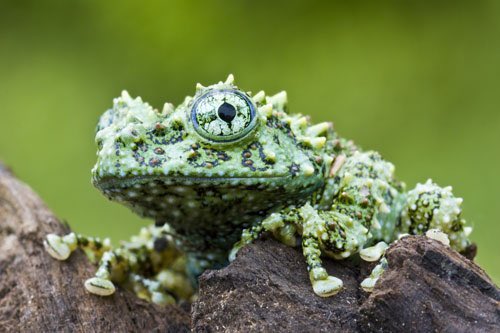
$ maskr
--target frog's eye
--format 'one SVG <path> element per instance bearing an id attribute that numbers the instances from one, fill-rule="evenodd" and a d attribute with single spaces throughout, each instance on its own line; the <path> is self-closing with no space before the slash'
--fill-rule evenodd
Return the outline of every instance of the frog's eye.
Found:
<path id="1" fill-rule="evenodd" d="M 255 107 L 248 96 L 237 90 L 227 89 L 222 90 L 213 90 L 203 95 L 196 100 L 192 108 L 191 115 L 191 120 L 196 131 L 202 136 L 212 141 L 221 142 L 229 142 L 238 140 L 249 134 L 256 125 L 255 112 Z"/>

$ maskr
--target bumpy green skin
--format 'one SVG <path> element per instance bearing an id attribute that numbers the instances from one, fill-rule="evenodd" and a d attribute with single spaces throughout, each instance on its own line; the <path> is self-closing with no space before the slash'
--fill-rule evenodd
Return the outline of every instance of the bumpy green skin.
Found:
<path id="1" fill-rule="evenodd" d="M 181 250 L 175 255 L 187 262 L 182 275 L 192 280 L 206 269 L 223 266 L 234 257 L 238 249 L 259 237 L 262 232 L 270 232 L 278 239 L 293 247 L 300 238 L 315 292 L 321 296 L 329 296 L 339 291 L 343 285 L 340 280 L 328 275 L 321 263 L 322 254 L 338 259 L 346 258 L 359 252 L 364 260 L 379 260 L 388 244 L 405 234 L 423 234 L 430 229 L 438 229 L 449 236 L 452 247 L 459 251 L 464 250 L 469 244 L 467 237 L 471 230 L 460 216 L 461 199 L 453 197 L 450 188 L 441 188 L 429 181 L 406 194 L 403 184 L 394 179 L 394 166 L 375 152 L 363 152 L 351 142 L 339 137 L 330 123 L 311 125 L 307 116 L 288 114 L 286 93 L 268 96 L 261 92 L 253 96 L 237 89 L 230 76 L 227 81 L 207 87 L 199 85 L 194 97 L 187 97 L 177 108 L 167 103 L 162 111 L 157 111 L 139 98 L 132 99 L 126 92 L 114 100 L 113 108 L 105 112 L 97 125 L 98 160 L 92 171 L 94 185 L 108 198 L 126 205 L 138 214 L 155 220 L 156 229 L 170 237 L 173 248 Z M 151 279 L 159 272 L 170 269 L 173 260 L 160 261 L 153 273 L 145 271 L 142 265 L 123 271 Z M 175 294 L 177 299 L 188 298 L 180 295 L 184 284 L 178 283 L 163 291 Z M 372 274 L 370 289 L 387 264 L 385 259 Z M 220 114 L 221 103 L 229 103 L 235 110 L 235 114 Z M 113 279 L 109 273 L 97 277 L 119 282 L 130 278 Z M 142 256 L 155 252 L 152 246 L 143 246 Z M 112 264 L 100 263 L 108 273 L 113 271 Z M 151 236 L 139 244 L 150 244 L 155 238 Z"/>

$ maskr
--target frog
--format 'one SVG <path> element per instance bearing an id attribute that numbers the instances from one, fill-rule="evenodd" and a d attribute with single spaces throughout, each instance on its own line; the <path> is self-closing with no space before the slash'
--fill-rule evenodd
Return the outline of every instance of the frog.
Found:
<path id="1" fill-rule="evenodd" d="M 312 292 L 321 297 L 331 297 L 343 289 L 342 280 L 328 273 L 323 264 L 325 258 L 341 260 L 357 256 L 375 265 L 372 271 L 361 283 L 361 288 L 369 293 L 389 266 L 385 253 L 388 247 L 406 235 L 424 235 L 438 240 L 458 251 L 463 251 L 471 244 L 469 237 L 472 229 L 462 217 L 462 199 L 453 195 L 451 187 L 441 187 L 430 179 L 409 190 L 395 176 L 395 167 L 375 151 L 362 149 L 352 141 L 339 135 L 331 122 L 312 123 L 308 115 L 289 112 L 287 92 L 283 91 L 268 96 L 263 90 L 253 94 L 237 87 L 231 74 L 226 80 L 207 86 L 197 84 L 194 96 L 188 96 L 177 106 L 166 102 L 160 111 L 138 97 L 133 98 L 125 91 L 113 101 L 113 106 L 100 117 L 96 128 L 97 161 L 92 170 L 92 184 L 107 198 L 126 206 L 140 216 L 155 221 L 129 240 L 113 248 L 109 239 L 86 236 L 72 232 L 66 235 L 48 234 L 44 241 L 45 250 L 55 259 L 65 260 L 77 249 L 82 249 L 98 267 L 94 276 L 83 283 L 90 293 L 102 296 L 112 295 L 118 285 L 136 293 L 138 297 L 162 305 L 196 299 L 197 279 L 205 270 L 223 268 L 236 258 L 239 250 L 266 234 L 289 246 L 301 248 L 309 275 Z"/>

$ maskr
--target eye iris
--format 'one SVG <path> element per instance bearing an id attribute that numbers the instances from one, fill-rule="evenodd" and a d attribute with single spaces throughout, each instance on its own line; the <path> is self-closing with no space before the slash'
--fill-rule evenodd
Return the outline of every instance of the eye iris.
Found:
<path id="1" fill-rule="evenodd" d="M 245 136 L 249 133 L 256 127 L 257 123 L 255 116 L 255 107 L 249 97 L 240 91 L 229 89 L 221 89 L 208 92 L 195 100 L 191 110 L 191 120 L 197 133 L 207 139 L 217 142 L 229 142 L 237 140 Z"/>
<path id="2" fill-rule="evenodd" d="M 228 123 L 229 123 L 235 118 L 236 114 L 236 110 L 234 106 L 226 102 L 224 102 L 218 109 L 218 116 L 224 121 Z"/>

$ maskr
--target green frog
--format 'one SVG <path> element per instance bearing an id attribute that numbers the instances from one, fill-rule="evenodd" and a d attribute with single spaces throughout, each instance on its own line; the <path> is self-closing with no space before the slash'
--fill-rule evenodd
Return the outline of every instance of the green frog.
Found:
<path id="1" fill-rule="evenodd" d="M 339 136 L 330 121 L 312 125 L 308 116 L 288 113 L 286 91 L 269 96 L 262 91 L 255 94 L 238 89 L 231 74 L 226 80 L 206 87 L 198 84 L 194 96 L 188 96 L 177 108 L 167 102 L 161 111 L 153 108 L 139 97 L 133 99 L 125 91 L 99 119 L 95 140 L 98 148 L 97 161 L 92 171 L 92 183 L 109 199 L 123 204 L 139 215 L 154 220 L 154 224 L 141 230 L 139 234 L 114 249 L 109 241 L 73 233 L 63 236 L 49 234 L 44 241 L 45 248 L 55 259 L 66 260 L 76 248 L 83 249 L 98 266 L 96 275 L 84 283 L 88 291 L 101 296 L 112 295 L 117 284 L 133 291 L 140 297 L 159 304 L 167 304 L 195 298 L 197 277 L 206 270 L 223 267 L 236 257 L 238 250 L 267 233 L 288 246 L 301 246 L 314 293 L 323 297 L 331 296 L 342 290 L 342 280 L 328 274 L 322 264 L 322 255 L 341 260 L 358 254 L 363 260 L 379 262 L 360 286 L 370 292 L 388 264 L 383 254 L 389 245 L 405 235 L 426 235 L 441 241 L 458 251 L 463 251 L 470 243 L 468 237 L 472 230 L 461 217 L 461 198 L 454 197 L 450 187 L 441 187 L 429 180 L 409 191 L 394 176 L 394 166 L 374 151 L 363 151 L 351 141 Z"/>

